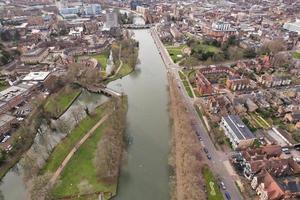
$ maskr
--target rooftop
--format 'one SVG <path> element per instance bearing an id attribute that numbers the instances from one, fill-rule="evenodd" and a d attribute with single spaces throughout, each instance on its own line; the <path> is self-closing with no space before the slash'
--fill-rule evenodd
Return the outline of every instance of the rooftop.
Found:
<path id="1" fill-rule="evenodd" d="M 223 117 L 226 122 L 230 127 L 233 131 L 236 136 L 239 140 L 244 140 L 251 139 L 255 138 L 255 137 L 251 131 L 249 129 L 242 121 L 239 116 L 235 115 L 230 115 Z"/>
<path id="2" fill-rule="evenodd" d="M 26 90 L 27 89 L 16 86 L 12 86 L 0 92 L 0 101 L 6 101 L 4 102 L 8 101 L 16 96 L 20 95 L 26 91 Z"/>
<path id="3" fill-rule="evenodd" d="M 51 72 L 30 72 L 30 73 L 26 75 L 23 79 L 23 81 L 43 81 L 47 78 L 50 73 Z"/>
<path id="4" fill-rule="evenodd" d="M 1 127 L 7 123 L 15 119 L 16 118 L 10 115 L 4 114 L 2 115 L 0 115 L 0 127 Z"/>
<path id="5" fill-rule="evenodd" d="M 29 51 L 24 54 L 24 56 L 30 56 L 28 57 L 38 56 L 43 53 L 43 52 L 47 50 L 47 48 L 36 48 L 38 49 L 34 49 Z"/>

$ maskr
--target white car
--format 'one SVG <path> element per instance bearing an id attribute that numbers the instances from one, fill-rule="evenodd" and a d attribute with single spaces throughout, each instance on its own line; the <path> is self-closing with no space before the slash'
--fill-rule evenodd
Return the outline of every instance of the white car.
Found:
<path id="1" fill-rule="evenodd" d="M 2 143 L 5 143 L 10 137 L 8 134 L 7 137 L 6 135 L 2 141 Z"/>
<path id="2" fill-rule="evenodd" d="M 220 185 L 223 190 L 226 190 L 226 187 L 223 181 L 222 182 L 221 180 Z"/>

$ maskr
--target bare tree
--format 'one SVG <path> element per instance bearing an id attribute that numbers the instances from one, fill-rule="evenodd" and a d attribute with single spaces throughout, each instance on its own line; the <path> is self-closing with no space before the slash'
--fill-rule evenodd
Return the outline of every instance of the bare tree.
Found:
<path id="1" fill-rule="evenodd" d="M 30 199 L 35 200 L 48 200 L 53 199 L 51 195 L 51 188 L 49 184 L 48 185 L 50 178 L 53 176 L 49 173 L 46 173 L 46 174 L 38 176 L 33 178 L 32 183 L 32 185 L 30 189 Z"/>

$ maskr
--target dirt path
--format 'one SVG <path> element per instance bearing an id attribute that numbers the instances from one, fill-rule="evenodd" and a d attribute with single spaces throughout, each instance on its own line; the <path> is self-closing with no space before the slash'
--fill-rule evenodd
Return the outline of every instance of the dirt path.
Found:
<path id="1" fill-rule="evenodd" d="M 53 175 L 49 182 L 50 186 L 53 186 L 68 163 L 72 157 L 83 143 L 88 139 L 101 124 L 105 122 L 110 115 L 111 114 L 106 114 L 105 116 L 100 119 L 98 123 L 94 125 L 82 139 L 76 144 L 63 161 L 59 168 L 56 171 Z"/>
<path id="2" fill-rule="evenodd" d="M 174 169 L 175 173 L 174 177 L 175 181 L 171 194 L 172 200 L 184 200 L 188 199 L 191 200 L 206 199 L 206 195 L 203 189 L 204 184 L 203 179 L 201 173 L 201 169 L 204 163 L 203 159 L 201 155 L 201 146 L 191 125 L 187 111 L 179 93 L 176 82 L 172 77 L 169 77 L 170 91 L 171 105 L 170 109 L 173 121 L 172 133 L 171 156 L 172 165 Z"/>

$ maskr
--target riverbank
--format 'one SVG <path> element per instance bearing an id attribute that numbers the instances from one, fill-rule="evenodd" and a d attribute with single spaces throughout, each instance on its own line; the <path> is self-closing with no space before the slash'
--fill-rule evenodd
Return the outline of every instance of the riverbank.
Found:
<path id="1" fill-rule="evenodd" d="M 205 161 L 201 154 L 202 148 L 191 125 L 187 111 L 180 95 L 176 81 L 173 76 L 169 73 L 169 82 L 170 104 L 170 116 L 172 120 L 171 149 L 169 164 L 171 168 L 172 173 L 170 179 L 170 195 L 172 200 L 187 200 L 185 199 L 193 200 L 206 199 L 206 195 L 204 189 L 204 180 L 200 172 L 205 165 Z"/>

